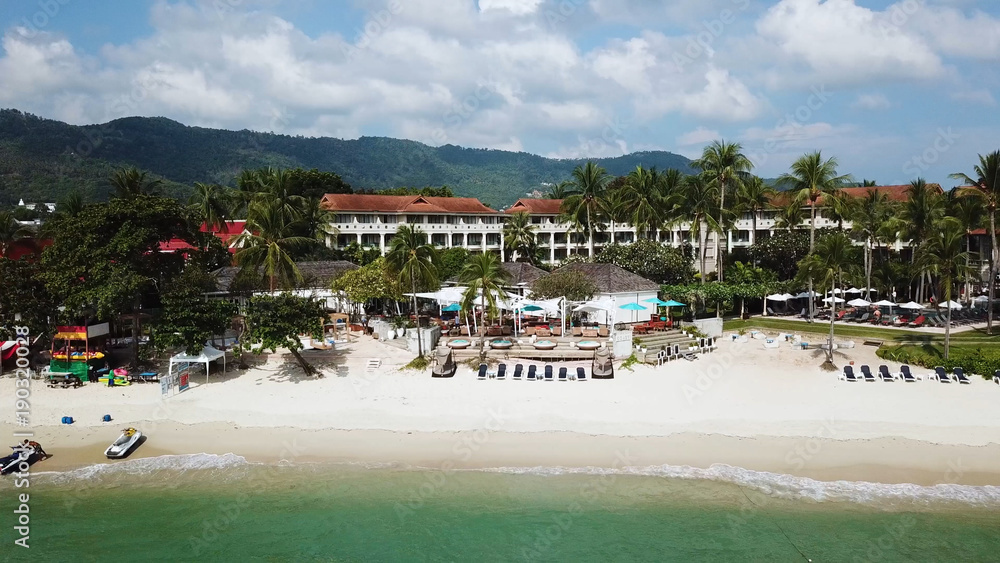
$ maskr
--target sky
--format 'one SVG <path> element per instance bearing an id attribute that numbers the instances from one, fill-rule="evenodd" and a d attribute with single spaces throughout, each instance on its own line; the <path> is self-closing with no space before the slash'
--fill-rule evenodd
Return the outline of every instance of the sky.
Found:
<path id="1" fill-rule="evenodd" d="M 713 139 L 740 142 L 762 177 L 777 177 L 800 155 L 818 150 L 838 160 L 839 172 L 885 185 L 907 183 L 919 177 L 951 188 L 950 172 L 971 172 L 980 155 L 1000 148 L 997 100 L 1000 71 L 1000 2 L 991 0 L 433 0 L 9 0 L 0 4 L 0 105 L 83 126 L 126 116 L 164 116 L 188 125 L 331 137 L 390 136 L 424 142 L 523 151 L 559 158 L 605 157 L 646 150 L 666 150 L 696 158 Z"/>

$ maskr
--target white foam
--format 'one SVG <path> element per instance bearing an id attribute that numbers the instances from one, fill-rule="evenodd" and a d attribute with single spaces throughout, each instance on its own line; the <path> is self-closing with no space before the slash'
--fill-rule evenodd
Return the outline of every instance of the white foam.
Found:
<path id="1" fill-rule="evenodd" d="M 856 481 L 823 481 L 797 476 L 752 470 L 721 464 L 714 464 L 707 469 L 684 466 L 660 465 L 662 466 L 611 468 L 586 467 L 582 468 L 544 467 L 521 468 L 509 467 L 482 470 L 509 474 L 560 475 L 623 475 L 646 476 L 728 483 L 754 489 L 771 497 L 790 500 L 808 500 L 818 502 L 847 502 L 861 504 L 913 503 L 922 504 L 953 502 L 975 506 L 1000 507 L 1000 487 L 945 484 L 926 486 L 911 484 L 890 484 Z"/>
<path id="2" fill-rule="evenodd" d="M 57 483 L 78 480 L 87 480 L 114 475 L 147 475 L 162 471 L 179 472 L 202 470 L 223 470 L 250 465 L 244 457 L 231 453 L 220 455 L 215 454 L 199 453 L 200 454 L 168 455 L 92 465 L 64 472 L 43 472 L 35 475 L 49 476 Z"/>

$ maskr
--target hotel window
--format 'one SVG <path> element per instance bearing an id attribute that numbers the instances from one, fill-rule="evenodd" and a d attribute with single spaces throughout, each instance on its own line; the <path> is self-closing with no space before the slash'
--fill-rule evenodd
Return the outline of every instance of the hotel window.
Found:
<path id="1" fill-rule="evenodd" d="M 436 233 L 432 235 L 432 243 L 434 246 L 438 246 L 442 247 L 447 245 L 447 235 L 442 233 Z"/>
<path id="2" fill-rule="evenodd" d="M 501 238 L 499 233 L 487 233 L 486 241 L 488 246 L 499 246 Z"/>
<path id="3" fill-rule="evenodd" d="M 334 222 L 339 223 L 349 223 L 353 222 L 351 214 L 336 214 L 335 217 Z"/>
<path id="4" fill-rule="evenodd" d="M 750 235 L 750 230 L 737 230 L 733 235 L 733 239 L 734 243 L 749 243 Z"/>
<path id="5" fill-rule="evenodd" d="M 460 233 L 452 234 L 451 241 L 452 239 L 452 246 L 456 247 L 460 247 L 465 245 L 464 240 L 464 235 Z"/>
<path id="6" fill-rule="evenodd" d="M 424 215 L 407 215 L 406 220 L 408 224 L 422 224 L 424 221 Z"/>
<path id="7" fill-rule="evenodd" d="M 482 217 L 482 222 L 485 224 L 496 224 L 497 222 L 497 217 L 493 216 L 484 216 L 486 217 Z"/>
<path id="8" fill-rule="evenodd" d="M 359 214 L 355 217 L 357 217 L 357 222 L 361 224 L 370 224 L 375 222 L 375 216 L 370 214 Z"/>
<path id="9" fill-rule="evenodd" d="M 430 224 L 445 224 L 445 217 L 442 215 L 427 215 L 427 222 Z"/>
<path id="10" fill-rule="evenodd" d="M 461 223 L 461 217 L 453 215 L 447 217 L 447 220 L 448 224 L 456 225 Z"/>
<path id="11" fill-rule="evenodd" d="M 567 233 L 563 232 L 558 232 L 554 234 L 555 239 L 554 244 L 565 244 L 567 240 Z"/>
<path id="12" fill-rule="evenodd" d="M 531 223 L 534 224 L 542 224 L 542 217 L 538 216 L 531 216 Z"/>
<path id="13" fill-rule="evenodd" d="M 482 243 L 482 234 L 478 233 L 470 233 L 467 237 L 467 244 L 470 246 L 480 246 Z"/>
<path id="14" fill-rule="evenodd" d="M 379 246 L 380 244 L 381 236 L 377 234 L 362 234 L 361 242 L 362 246 L 371 247 Z"/>
<path id="15" fill-rule="evenodd" d="M 394 215 L 381 215 L 380 218 L 381 223 L 386 224 L 396 224 L 398 221 L 398 216 Z"/>

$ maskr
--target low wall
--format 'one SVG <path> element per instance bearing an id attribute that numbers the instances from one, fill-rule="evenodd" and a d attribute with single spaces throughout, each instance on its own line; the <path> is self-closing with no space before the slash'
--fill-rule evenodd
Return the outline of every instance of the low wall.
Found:
<path id="1" fill-rule="evenodd" d="M 694 326 L 707 337 L 716 338 L 720 338 L 723 334 L 723 319 L 719 318 L 707 318 L 705 319 L 700 319 L 690 322 L 683 322 L 681 327 L 688 326 Z"/>

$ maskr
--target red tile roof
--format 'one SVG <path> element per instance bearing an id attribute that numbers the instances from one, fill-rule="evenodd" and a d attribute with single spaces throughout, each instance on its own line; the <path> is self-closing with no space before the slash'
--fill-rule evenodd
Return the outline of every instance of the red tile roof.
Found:
<path id="1" fill-rule="evenodd" d="M 230 247 L 233 239 L 244 232 L 246 225 L 246 220 L 239 220 L 224 223 L 221 228 L 204 224 L 198 229 L 202 232 L 213 233 L 225 246 Z M 188 250 L 193 248 L 190 244 L 180 239 L 175 238 L 160 244 L 160 250 L 164 252 L 172 252 Z M 235 249 L 230 248 L 230 253 L 235 252 Z"/>
<path id="2" fill-rule="evenodd" d="M 334 211 L 360 211 L 394 213 L 444 213 L 489 214 L 498 212 L 484 205 L 477 198 L 410 196 L 401 196 L 366 194 L 326 194 L 321 202 L 325 208 Z"/>
<path id="3" fill-rule="evenodd" d="M 551 199 L 521 198 L 504 212 L 511 214 L 519 212 L 526 212 L 530 214 L 559 214 L 563 199 Z"/>

